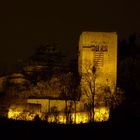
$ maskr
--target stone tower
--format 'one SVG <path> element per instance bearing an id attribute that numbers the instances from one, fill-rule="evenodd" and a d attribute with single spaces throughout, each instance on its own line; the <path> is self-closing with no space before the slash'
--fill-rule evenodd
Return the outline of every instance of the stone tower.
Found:
<path id="1" fill-rule="evenodd" d="M 79 72 L 81 75 L 81 90 L 82 94 L 81 99 L 82 100 L 86 102 L 87 97 L 85 94 L 86 91 L 86 95 L 87 94 L 91 92 L 91 90 L 95 92 L 95 94 L 103 94 L 105 87 L 107 87 L 111 90 L 110 91 L 112 95 L 115 91 L 117 79 L 117 34 L 114 32 L 83 32 L 80 37 L 79 46 Z M 90 87 L 89 85 L 90 83 Z"/>

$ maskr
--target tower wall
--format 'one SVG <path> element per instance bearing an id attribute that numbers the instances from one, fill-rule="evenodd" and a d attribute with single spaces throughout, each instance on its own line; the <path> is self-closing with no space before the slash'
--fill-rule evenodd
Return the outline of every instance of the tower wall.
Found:
<path id="1" fill-rule="evenodd" d="M 83 32 L 80 37 L 79 46 L 79 61 L 79 72 L 81 75 L 81 81 L 82 95 L 84 96 L 85 89 L 88 91 L 86 92 L 90 92 L 90 90 L 88 86 L 89 80 L 91 83 L 93 89 L 95 84 L 95 93 L 99 93 L 104 92 L 102 89 L 107 86 L 110 87 L 111 92 L 112 94 L 115 90 L 117 79 L 117 34 L 114 32 Z M 93 72 L 93 67 L 95 68 Z M 88 79 L 87 77 L 88 74 Z M 84 88 L 84 92 L 83 90 Z"/>

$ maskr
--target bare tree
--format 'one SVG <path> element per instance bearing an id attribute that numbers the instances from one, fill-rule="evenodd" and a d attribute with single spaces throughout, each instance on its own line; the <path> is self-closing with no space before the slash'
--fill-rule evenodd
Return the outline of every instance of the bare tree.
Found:
<path id="1" fill-rule="evenodd" d="M 62 83 L 61 91 L 61 95 L 65 100 L 65 111 L 66 119 L 66 123 L 68 123 L 68 98 L 70 97 L 71 91 L 71 87 L 70 89 L 71 85 L 71 73 L 66 73 L 68 74 L 63 74 L 61 77 L 61 85 Z"/>
<path id="2" fill-rule="evenodd" d="M 70 73 L 66 73 L 62 75 L 61 76 L 61 96 L 65 101 L 65 109 L 66 119 L 66 123 L 69 123 L 69 118 L 70 112 L 74 111 L 75 113 L 75 121 L 76 119 L 76 99 L 77 101 L 80 97 L 79 96 L 80 91 L 79 93 L 78 81 L 76 81 L 72 72 L 68 72 Z M 68 106 L 68 102 L 69 100 L 69 104 Z M 74 105 L 74 109 L 72 108 Z"/>
<path id="3" fill-rule="evenodd" d="M 85 104 L 86 110 L 88 110 L 90 117 L 90 118 L 93 123 L 94 119 L 94 102 L 95 90 L 96 74 L 96 65 L 93 66 L 90 62 L 88 64 L 88 62 L 81 68 L 83 68 L 83 72 L 81 81 L 82 85 L 81 84 L 82 88 L 82 91 L 83 93 L 86 97 L 88 101 L 89 102 Z"/>
<path id="4" fill-rule="evenodd" d="M 58 123 L 58 119 L 59 111 L 58 111 L 56 106 L 52 106 L 54 107 L 51 107 L 50 112 L 54 117 L 55 124 L 56 123 Z"/>
<path id="5" fill-rule="evenodd" d="M 87 102 L 89 103 L 84 104 L 84 107 L 87 112 L 88 112 L 89 120 L 91 123 L 92 119 L 92 106 L 93 108 L 92 102 Z"/>
<path id="6" fill-rule="evenodd" d="M 116 90 L 116 85 L 112 84 L 114 83 L 107 84 L 105 83 L 100 85 L 96 85 L 96 82 L 98 74 L 97 69 L 98 67 L 95 65 L 91 65 L 90 63 L 86 63 L 83 68 L 84 73 L 82 75 L 82 82 L 81 80 L 82 86 L 82 91 L 85 96 L 86 97 L 88 101 L 85 105 L 85 109 L 89 112 L 89 119 L 90 117 L 91 121 L 94 121 L 94 109 L 95 105 L 97 107 L 101 105 L 103 105 L 109 108 L 110 110 L 110 112 L 119 105 L 121 104 L 125 97 L 124 95 L 124 91 L 122 89 L 118 88 Z M 112 87 L 115 90 L 113 91 L 112 92 Z"/>

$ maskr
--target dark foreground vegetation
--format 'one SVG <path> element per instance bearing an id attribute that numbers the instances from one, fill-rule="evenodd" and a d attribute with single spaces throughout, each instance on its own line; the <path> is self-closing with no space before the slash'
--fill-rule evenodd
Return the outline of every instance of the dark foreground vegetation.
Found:
<path id="1" fill-rule="evenodd" d="M 139 98 L 138 101 L 133 103 L 134 102 L 127 101 L 127 100 L 116 109 L 112 112 L 110 120 L 108 122 L 104 122 L 91 124 L 92 123 L 86 124 L 70 124 L 66 125 L 64 124 L 57 124 L 53 123 L 49 124 L 47 122 L 38 120 L 34 121 L 20 121 L 8 120 L 4 118 L 0 118 L 0 131 L 1 137 L 4 137 L 4 139 L 16 139 L 21 140 L 21 139 L 25 140 L 30 139 L 46 140 L 47 139 L 49 140 L 54 139 L 58 140 L 59 139 L 65 139 L 63 140 L 71 139 L 71 140 L 75 139 L 79 140 L 82 139 L 89 140 L 93 139 L 97 140 L 101 139 L 102 140 L 109 139 L 113 140 L 128 139 L 139 139 L 140 118 L 140 110 L 139 112 L 140 105 Z"/>
<path id="2" fill-rule="evenodd" d="M 1 136 L 5 138 L 6 139 L 20 139 L 18 140 L 25 139 L 23 140 L 30 139 L 50 139 L 48 140 L 55 139 L 82 139 L 113 139 L 111 140 L 118 139 L 125 139 L 129 137 L 131 139 L 135 139 L 140 136 L 139 135 L 140 118 L 132 118 L 125 116 L 120 116 L 123 117 L 118 119 L 113 117 L 110 121 L 106 122 L 90 124 L 76 124 L 72 125 L 72 124 L 67 125 L 61 124 L 54 124 L 56 123 L 49 124 L 43 121 L 27 121 L 29 122 L 23 121 L 15 121 L 11 120 L 3 119 L 0 120 L 0 126 Z"/>

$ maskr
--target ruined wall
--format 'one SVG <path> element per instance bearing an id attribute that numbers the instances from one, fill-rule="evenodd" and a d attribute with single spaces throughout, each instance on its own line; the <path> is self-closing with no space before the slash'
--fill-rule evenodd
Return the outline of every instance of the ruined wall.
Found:
<path id="1" fill-rule="evenodd" d="M 28 99 L 28 103 L 36 104 L 40 104 L 41 106 L 41 112 L 42 114 L 41 119 L 45 119 L 44 116 L 47 113 L 49 113 L 49 108 L 50 110 L 51 113 L 51 108 L 56 107 L 57 111 L 58 111 L 57 122 L 58 123 L 66 123 L 66 113 L 65 115 L 66 104 L 65 100 L 58 100 L 40 99 Z M 90 120 L 90 116 L 89 111 L 87 111 L 85 107 L 83 102 L 81 101 L 77 101 L 75 102 L 70 100 L 68 101 L 67 102 L 67 110 L 70 110 L 70 112 L 72 123 L 78 123 L 76 124 L 83 123 L 88 123 Z M 94 121 L 100 122 L 103 121 L 107 121 L 109 118 L 109 108 L 101 106 L 101 107 L 94 108 L 94 113 L 95 111 L 94 117 Z M 55 122 L 55 114 L 53 111 L 48 117 L 48 121 L 51 122 Z"/>
<path id="2" fill-rule="evenodd" d="M 65 100 L 59 100 L 49 99 L 51 100 L 47 99 L 28 99 L 27 102 L 29 103 L 40 104 L 41 106 L 41 111 L 44 112 L 49 112 L 49 108 L 50 109 L 55 106 L 59 112 L 64 112 L 65 108 L 66 108 L 66 104 Z M 77 112 L 84 111 L 84 106 L 81 102 L 77 101 L 76 102 L 76 110 Z M 67 102 L 67 106 L 70 107 L 71 107 L 71 108 L 74 113 L 74 101 L 68 100 Z"/>

